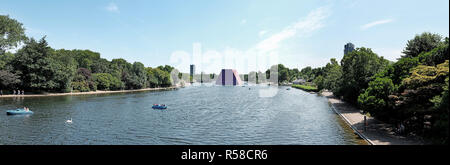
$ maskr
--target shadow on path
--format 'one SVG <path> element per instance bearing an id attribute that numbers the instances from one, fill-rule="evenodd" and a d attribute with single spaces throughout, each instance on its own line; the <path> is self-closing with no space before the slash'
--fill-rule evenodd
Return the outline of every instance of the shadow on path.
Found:
<path id="1" fill-rule="evenodd" d="M 320 94 L 327 98 L 332 107 L 334 107 L 335 111 L 343 116 L 344 120 L 346 120 L 351 126 L 356 131 L 366 137 L 369 142 L 375 145 L 420 145 L 427 144 L 422 138 L 413 136 L 401 136 L 394 133 L 392 125 L 382 122 L 371 117 L 366 117 L 368 125 L 364 131 L 364 116 L 360 110 L 349 104 L 337 98 L 330 92 L 325 91 Z"/>

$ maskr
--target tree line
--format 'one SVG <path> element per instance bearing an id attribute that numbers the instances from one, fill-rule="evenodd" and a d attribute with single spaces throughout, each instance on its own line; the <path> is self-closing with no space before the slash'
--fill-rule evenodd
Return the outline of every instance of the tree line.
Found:
<path id="1" fill-rule="evenodd" d="M 342 98 L 346 101 L 357 106 L 370 115 L 375 117 L 380 120 L 396 125 L 402 124 L 406 127 L 405 133 L 419 135 L 431 139 L 438 143 L 448 144 L 448 118 L 449 110 L 448 106 L 449 66 L 449 54 L 448 49 L 449 41 L 449 37 L 443 38 L 441 35 L 424 32 L 407 41 L 406 46 L 403 51 L 403 55 L 395 62 L 389 61 L 373 52 L 370 48 L 360 47 L 349 53 L 345 54 L 340 64 L 333 58 L 323 67 L 312 69 L 308 67 L 301 70 L 300 75 L 304 80 L 312 82 L 321 90 L 326 89 L 332 91 L 334 95 Z"/>
<path id="2" fill-rule="evenodd" d="M 95 52 L 88 50 L 68 50 L 62 49 L 56 50 L 50 47 L 46 41 L 45 36 L 38 41 L 33 38 L 29 38 L 24 34 L 25 30 L 20 22 L 8 17 L 0 14 L 0 89 L 10 90 L 21 89 L 34 92 L 65 92 L 78 91 L 83 92 L 101 90 L 117 90 L 136 89 L 160 87 L 167 87 L 172 85 L 170 72 L 175 69 L 171 66 L 167 65 L 154 68 L 145 66 L 139 62 L 129 63 L 123 58 L 108 60 L 100 57 L 100 53 Z M 24 45 L 14 53 L 7 51 L 16 47 L 21 43 Z"/>
<path id="3" fill-rule="evenodd" d="M 267 82 L 270 77 L 270 72 L 277 72 L 278 84 L 291 82 L 297 79 L 302 79 L 306 82 L 305 87 L 317 88 L 317 90 L 329 90 L 336 96 L 361 109 L 367 114 L 385 122 L 390 123 L 396 126 L 404 125 L 406 134 L 419 135 L 428 138 L 437 143 L 448 144 L 448 131 L 449 107 L 448 103 L 449 71 L 449 38 L 436 34 L 425 32 L 407 41 L 401 57 L 394 62 L 385 59 L 374 52 L 370 48 L 360 47 L 344 55 L 339 64 L 335 58 L 331 58 L 329 63 L 322 67 L 313 68 L 308 66 L 300 70 L 296 69 L 290 69 L 281 64 L 274 65 L 265 72 L 251 72 L 243 77 L 245 81 Z"/>

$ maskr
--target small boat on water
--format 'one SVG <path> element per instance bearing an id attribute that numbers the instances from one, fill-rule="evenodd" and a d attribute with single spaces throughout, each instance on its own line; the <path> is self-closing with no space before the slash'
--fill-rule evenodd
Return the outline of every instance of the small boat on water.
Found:
<path id="1" fill-rule="evenodd" d="M 20 115 L 33 114 L 33 112 L 29 110 L 27 111 L 24 109 L 18 109 L 14 110 L 9 110 L 5 113 L 8 115 Z"/>
<path id="2" fill-rule="evenodd" d="M 286 90 L 291 90 L 291 88 L 287 88 Z"/>
<path id="3" fill-rule="evenodd" d="M 153 104 L 152 108 L 155 109 L 167 109 L 167 106 L 164 104 Z"/>

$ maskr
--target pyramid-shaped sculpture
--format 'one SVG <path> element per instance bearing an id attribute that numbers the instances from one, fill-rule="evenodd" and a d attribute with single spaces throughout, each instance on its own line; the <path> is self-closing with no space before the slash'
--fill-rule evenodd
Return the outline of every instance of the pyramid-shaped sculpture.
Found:
<path id="1" fill-rule="evenodd" d="M 242 83 L 240 78 L 239 75 L 236 70 L 232 69 L 222 69 L 220 75 L 219 75 L 217 80 L 216 81 L 216 85 L 241 85 Z"/>

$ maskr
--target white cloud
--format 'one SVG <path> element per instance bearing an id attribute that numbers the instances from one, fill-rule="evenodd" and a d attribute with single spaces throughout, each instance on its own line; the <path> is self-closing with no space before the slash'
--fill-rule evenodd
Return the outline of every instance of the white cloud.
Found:
<path id="1" fill-rule="evenodd" d="M 297 36 L 310 36 L 313 32 L 318 30 L 325 26 L 325 19 L 330 15 L 330 11 L 328 7 L 323 7 L 312 11 L 306 16 L 295 22 L 287 26 L 278 32 L 271 30 L 270 35 L 267 30 L 262 30 L 257 33 L 261 36 L 264 35 L 265 38 L 246 49 L 239 49 L 227 46 L 224 50 L 208 50 L 202 51 L 200 42 L 193 45 L 193 55 L 189 59 L 189 53 L 182 51 L 177 51 L 176 53 L 172 54 L 173 60 L 171 59 L 172 64 L 177 68 L 189 68 L 187 66 L 191 63 L 196 64 L 197 69 L 209 73 L 216 73 L 222 68 L 232 68 L 237 69 L 239 73 L 247 73 L 251 71 L 264 71 L 271 66 L 279 63 L 280 56 L 282 53 L 284 58 L 287 49 L 280 49 L 284 41 Z M 300 54 L 304 56 L 305 52 L 290 53 L 293 54 Z M 244 19 L 241 23 L 247 22 Z M 181 61 L 178 65 L 176 61 Z M 324 61 L 318 61 L 321 63 Z"/>
<path id="2" fill-rule="evenodd" d="M 111 12 L 119 12 L 119 8 L 118 7 L 115 3 L 112 2 L 110 3 L 106 6 L 106 10 L 110 11 Z"/>
<path id="3" fill-rule="evenodd" d="M 374 26 L 388 23 L 395 21 L 392 19 L 386 19 L 384 20 L 380 20 L 372 22 L 369 23 L 361 26 L 361 29 L 364 30 L 365 30 Z"/>
<path id="4" fill-rule="evenodd" d="M 272 35 L 266 39 L 258 43 L 254 48 L 264 52 L 268 52 L 276 49 L 280 47 L 280 43 L 285 40 L 289 39 L 297 35 L 307 35 L 323 27 L 324 25 L 324 19 L 328 17 L 330 14 L 328 7 L 321 7 L 311 12 L 305 17 L 299 21 L 292 24 L 281 31 Z"/>
<path id="5" fill-rule="evenodd" d="M 246 24 L 247 20 L 246 19 L 242 19 L 244 20 L 241 20 L 241 24 Z"/>

